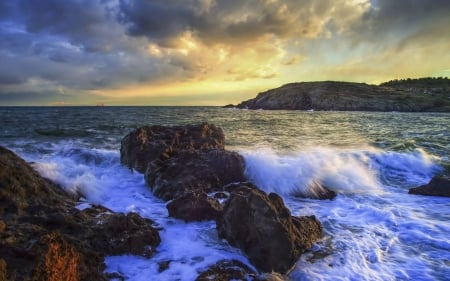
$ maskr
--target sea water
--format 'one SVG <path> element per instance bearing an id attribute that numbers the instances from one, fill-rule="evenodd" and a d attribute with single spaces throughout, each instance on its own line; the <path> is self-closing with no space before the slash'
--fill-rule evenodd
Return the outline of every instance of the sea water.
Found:
<path id="1" fill-rule="evenodd" d="M 107 272 L 118 272 L 128 280 L 194 280 L 200 272 L 222 259 L 236 259 L 252 267 L 245 255 L 218 237 L 214 222 L 187 223 L 169 217 L 164 202 L 154 196 L 146 186 L 142 175 L 120 165 L 120 141 L 129 131 L 144 125 L 171 125 L 198 124 L 206 121 L 222 127 L 226 136 L 226 149 L 240 152 L 245 158 L 247 178 L 265 191 L 280 193 L 293 215 L 315 215 L 323 223 L 324 235 L 308 253 L 301 256 L 293 270 L 284 279 L 289 280 L 450 280 L 450 198 L 409 195 L 407 189 L 427 183 L 434 175 L 450 172 L 450 113 L 402 113 L 271 111 L 256 111 L 202 107 L 0 107 L 0 145 L 9 148 L 31 163 L 38 172 L 58 183 L 66 190 L 84 194 L 77 207 L 83 209 L 94 203 L 103 205 L 117 212 L 136 212 L 145 217 L 153 219 L 160 228 L 162 242 L 151 259 L 128 255 L 106 257 Z M 300 198 L 314 182 L 320 182 L 339 193 L 335 199 L 322 201 Z M 169 262 L 168 270 L 161 271 L 159 265 Z"/>

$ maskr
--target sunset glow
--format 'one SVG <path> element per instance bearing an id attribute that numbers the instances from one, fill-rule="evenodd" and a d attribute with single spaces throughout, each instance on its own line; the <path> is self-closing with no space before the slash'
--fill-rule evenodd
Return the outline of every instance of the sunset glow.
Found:
<path id="1" fill-rule="evenodd" d="M 392 79 L 409 77 L 450 76 L 450 2 L 445 0 L 422 1 L 358 0 L 339 1 L 323 0 L 253 0 L 241 1 L 199 0 L 179 1 L 175 0 L 131 1 L 125 0 L 93 1 L 81 0 L 59 1 L 17 1 L 7 0 L 0 3 L 0 105 L 92 105 L 103 103 L 110 105 L 221 105 L 238 102 L 255 96 L 258 92 L 290 82 L 332 80 L 377 83 Z"/>

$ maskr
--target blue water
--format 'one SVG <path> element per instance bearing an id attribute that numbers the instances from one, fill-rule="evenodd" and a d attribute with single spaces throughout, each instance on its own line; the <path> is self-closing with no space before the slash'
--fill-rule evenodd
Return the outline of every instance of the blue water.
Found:
<path id="1" fill-rule="evenodd" d="M 213 107 L 0 107 L 0 144 L 12 150 L 30 162 L 43 175 L 59 183 L 67 190 L 81 192 L 84 196 L 78 208 L 98 203 L 119 212 L 137 212 L 156 221 L 162 228 L 162 242 L 156 255 L 151 259 L 129 256 L 107 257 L 107 271 L 121 273 L 129 280 L 194 280 L 198 273 L 219 260 L 233 258 L 249 263 L 242 253 L 218 238 L 213 222 L 185 223 L 168 217 L 164 202 L 154 197 L 145 185 L 142 175 L 130 171 L 119 163 L 120 140 L 130 131 L 142 125 L 171 125 L 194 124 L 207 121 L 223 128 L 226 136 L 226 148 L 240 152 L 245 157 L 247 177 L 262 189 L 279 193 L 294 215 L 316 215 L 324 226 L 324 237 L 314 245 L 312 250 L 301 257 L 293 271 L 284 279 L 297 280 L 448 280 L 450 273 L 450 198 L 407 195 L 408 189 L 428 182 L 433 175 L 450 172 L 450 114 L 438 113 L 303 112 L 299 111 L 255 111 L 228 109 Z M 298 194 L 305 194 L 313 182 L 321 182 L 338 192 L 337 198 L 329 202 L 298 198 Z M 158 262 L 171 261 L 168 271 L 158 272 Z"/>

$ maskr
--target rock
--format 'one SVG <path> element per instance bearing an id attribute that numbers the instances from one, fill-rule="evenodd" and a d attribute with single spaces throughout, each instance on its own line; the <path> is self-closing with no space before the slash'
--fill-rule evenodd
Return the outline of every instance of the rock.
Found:
<path id="1" fill-rule="evenodd" d="M 290 211 L 285 206 L 281 197 L 274 193 L 268 195 L 248 184 L 243 184 L 239 187 L 233 186 L 229 199 L 225 203 L 222 217 L 216 222 L 220 238 L 225 238 L 230 244 L 239 248 L 247 255 L 249 259 L 256 267 L 265 272 L 275 271 L 283 274 L 289 271 L 294 265 L 302 253 L 310 249 L 313 243 L 321 237 L 322 227 L 320 223 L 314 216 L 297 218 L 290 215 Z"/>
<path id="2" fill-rule="evenodd" d="M 331 81 L 291 83 L 258 94 L 255 98 L 244 101 L 237 106 L 237 108 L 254 109 L 281 110 L 328 110 L 351 111 L 426 111 L 433 112 L 437 111 L 446 112 L 450 112 L 450 101 L 448 98 L 448 93 L 450 89 L 450 79 L 439 81 L 435 80 L 436 86 L 414 87 L 385 84 L 379 86 L 362 83 L 339 82 Z"/>
<path id="3" fill-rule="evenodd" d="M 239 182 L 245 180 L 244 173 L 244 161 L 242 156 L 237 153 L 223 150 L 211 150 L 207 151 L 185 151 L 175 154 L 168 159 L 163 161 L 157 160 L 149 164 L 148 168 L 145 174 L 145 178 L 148 185 L 156 196 L 167 201 L 182 196 L 191 191 L 202 191 L 208 193 L 215 191 L 221 191 L 224 185 L 234 182 Z"/>
<path id="4" fill-rule="evenodd" d="M 97 215 L 96 224 L 91 226 L 92 232 L 88 234 L 87 238 L 90 242 L 92 248 L 96 251 L 110 255 L 132 254 L 150 258 L 154 253 L 156 248 L 161 242 L 159 234 L 157 230 L 151 226 L 154 222 L 151 220 L 142 218 L 137 213 L 121 214 L 112 214 L 110 213 Z"/>
<path id="5" fill-rule="evenodd" d="M 121 163 L 144 174 L 149 163 L 157 159 L 166 159 L 171 157 L 174 153 L 185 150 L 190 151 L 208 149 L 224 149 L 224 143 L 225 139 L 222 129 L 217 127 L 212 124 L 204 123 L 198 125 L 194 125 L 167 127 L 161 126 L 147 126 L 139 128 L 131 132 L 122 139 L 120 151 L 121 157 Z"/>
<path id="6" fill-rule="evenodd" d="M 415 188 L 411 188 L 409 191 L 409 194 L 414 194 L 432 196 L 437 196 L 450 197 L 450 179 L 449 177 L 441 176 L 434 176 L 428 184 L 420 186 Z"/>
<path id="7" fill-rule="evenodd" d="M 6 275 L 7 277 L 6 272 L 7 272 L 6 265 L 6 261 L 4 259 L 0 259 L 0 280 L 5 281 L 7 280 Z"/>
<path id="8" fill-rule="evenodd" d="M 103 273 L 104 267 L 104 256 L 109 255 L 132 254 L 148 257 L 152 255 L 160 240 L 158 231 L 152 227 L 153 221 L 142 218 L 136 214 L 121 214 L 115 213 L 103 207 L 95 206 L 81 211 L 75 208 L 75 201 L 56 185 L 41 177 L 24 161 L 7 149 L 0 147 L 0 212 L 3 226 L 0 232 L 0 256 L 3 260 L 0 264 L 0 278 L 4 273 L 6 280 L 107 280 L 108 276 Z"/>
<path id="9" fill-rule="evenodd" d="M 170 215 L 168 216 L 188 221 L 216 220 L 220 216 L 222 211 L 222 207 L 218 200 L 213 198 L 208 197 L 207 193 L 201 192 L 190 192 L 182 196 L 177 198 L 167 204 L 167 208 Z"/>
<path id="10" fill-rule="evenodd" d="M 328 188 L 321 183 L 317 182 L 313 182 L 309 187 L 308 190 L 312 192 L 309 194 L 299 194 L 300 197 L 304 197 L 314 199 L 325 200 L 329 199 L 329 200 L 333 199 L 337 196 L 336 192 L 333 191 Z"/>
<path id="11" fill-rule="evenodd" d="M 221 260 L 214 265 L 210 267 L 206 270 L 200 273 L 198 277 L 194 280 L 199 281 L 222 280 L 224 281 L 227 280 L 260 280 L 256 272 L 251 269 L 246 265 L 236 260 Z"/>
<path id="12" fill-rule="evenodd" d="M 235 108 L 236 106 L 232 104 L 228 104 L 224 106 L 222 107 L 224 108 Z"/>
<path id="13" fill-rule="evenodd" d="M 34 269 L 33 276 L 33 280 L 43 280 L 54 281 L 65 280 L 76 281 L 80 279 L 78 267 L 82 258 L 80 252 L 72 244 L 68 242 L 58 233 L 50 233 L 42 235 L 39 239 L 33 246 L 31 250 L 32 255 L 38 260 L 37 264 Z"/>

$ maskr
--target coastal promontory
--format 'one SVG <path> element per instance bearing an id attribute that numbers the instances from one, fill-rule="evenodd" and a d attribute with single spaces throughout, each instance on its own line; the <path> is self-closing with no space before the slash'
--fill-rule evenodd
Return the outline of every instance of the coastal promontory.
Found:
<path id="1" fill-rule="evenodd" d="M 364 83 L 340 82 L 332 81 L 292 83 L 260 93 L 254 98 L 240 103 L 236 108 L 247 109 L 290 110 L 305 110 L 370 111 L 431 112 L 450 112 L 450 78 L 422 78 L 415 79 L 394 80 L 377 85 L 371 85 Z"/>

